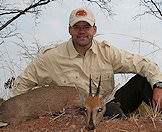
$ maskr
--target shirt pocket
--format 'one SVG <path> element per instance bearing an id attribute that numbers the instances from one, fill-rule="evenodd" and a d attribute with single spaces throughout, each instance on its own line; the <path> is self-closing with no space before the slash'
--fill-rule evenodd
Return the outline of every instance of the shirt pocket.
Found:
<path id="1" fill-rule="evenodd" d="M 107 89 L 107 87 L 111 87 L 109 85 L 113 86 L 112 85 L 113 77 L 113 72 L 112 71 L 104 70 L 103 71 L 94 73 L 92 75 L 92 79 L 96 82 L 97 86 L 98 86 L 100 78 L 101 75 L 101 86 L 103 89 Z"/>
<path id="2" fill-rule="evenodd" d="M 105 70 L 102 70 L 104 71 L 94 73 L 93 72 L 92 77 L 96 82 L 100 82 L 99 81 L 101 75 L 101 82 L 104 80 L 109 80 L 113 77 L 112 76 L 113 73 L 109 71 Z"/>
<path id="3" fill-rule="evenodd" d="M 69 85 L 74 84 L 75 84 L 75 82 L 79 81 L 79 72 L 75 71 L 77 70 L 72 70 L 68 69 L 70 70 L 63 71 L 59 76 L 60 79 L 59 79 L 62 85 L 66 85 L 71 84 Z"/>

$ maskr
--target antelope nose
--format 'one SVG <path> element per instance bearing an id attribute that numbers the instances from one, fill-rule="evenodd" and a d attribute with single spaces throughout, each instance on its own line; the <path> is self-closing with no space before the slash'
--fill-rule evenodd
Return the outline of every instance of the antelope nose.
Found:
<path id="1" fill-rule="evenodd" d="M 89 129 L 87 130 L 94 130 L 96 128 L 94 124 L 95 123 L 90 123 L 92 124 L 89 124 L 87 128 Z"/>

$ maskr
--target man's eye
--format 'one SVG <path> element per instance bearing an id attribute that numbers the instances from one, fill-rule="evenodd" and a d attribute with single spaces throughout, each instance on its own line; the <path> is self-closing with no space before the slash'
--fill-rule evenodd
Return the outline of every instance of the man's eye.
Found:
<path id="1" fill-rule="evenodd" d="M 76 30 L 85 29 L 90 29 L 92 27 L 88 25 L 89 26 L 78 27 L 80 26 L 73 26 L 72 28 Z"/>
<path id="2" fill-rule="evenodd" d="M 79 27 L 78 26 L 74 26 L 71 28 L 75 29 L 79 29 Z"/>
<path id="3" fill-rule="evenodd" d="M 90 26 L 85 26 L 84 28 L 88 29 L 92 27 Z"/>
<path id="4" fill-rule="evenodd" d="M 99 113 L 100 112 L 104 109 L 100 108 L 99 108 L 97 112 Z"/>

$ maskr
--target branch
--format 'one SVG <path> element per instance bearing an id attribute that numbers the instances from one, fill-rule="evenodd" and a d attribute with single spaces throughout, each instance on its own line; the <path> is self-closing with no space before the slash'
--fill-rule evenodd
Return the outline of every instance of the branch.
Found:
<path id="1" fill-rule="evenodd" d="M 157 6 L 157 4 L 161 4 L 162 3 L 157 3 L 152 0 L 147 0 L 149 1 L 144 0 L 140 0 L 144 7 L 145 6 L 147 8 L 149 8 L 147 9 L 151 11 L 146 11 L 142 14 L 136 16 L 133 18 L 136 18 L 143 15 L 148 14 L 154 15 L 156 17 L 161 20 L 162 20 L 162 13 L 160 9 L 161 8 Z"/>
<path id="2" fill-rule="evenodd" d="M 10 12 L 5 12 L 0 14 L 0 16 L 4 15 L 13 14 L 19 13 L 23 11 L 24 10 L 16 10 L 8 9 L 4 9 L 5 10 L 5 11 L 9 11 Z M 29 13 L 33 13 L 37 11 L 35 11 L 26 11 Z M 3 9 L 2 9 L 0 9 L 1 10 L 3 10 Z"/>
<path id="3" fill-rule="evenodd" d="M 107 12 L 108 12 L 109 16 L 114 15 L 115 15 L 111 9 L 111 6 L 107 4 L 112 2 L 110 1 L 112 0 L 87 0 L 88 2 L 97 4 L 98 7 L 99 5 L 99 7 Z"/>
<path id="4" fill-rule="evenodd" d="M 31 5 L 25 9 L 20 12 L 15 16 L 9 20 L 4 24 L 0 27 L 0 32 L 2 30 L 15 20 L 19 17 L 27 12 L 31 9 L 39 6 L 45 5 L 54 0 L 46 0 L 48 1 L 43 0 L 39 0 L 38 2 L 32 5 Z"/>
<path id="5" fill-rule="evenodd" d="M 162 17 L 157 16 L 156 13 L 158 13 L 158 11 L 150 10 L 152 11 L 146 11 L 140 14 L 138 14 L 131 19 L 136 20 L 138 18 L 147 14 L 150 14 L 156 17 L 157 17 L 157 18 L 162 20 Z M 153 12 L 154 12 L 154 13 L 153 14 Z"/>
<path id="6" fill-rule="evenodd" d="M 0 41 L 0 45 L 1 45 L 5 42 L 4 41 L 3 39 L 1 43 Z"/>
<path id="7" fill-rule="evenodd" d="M 157 7 L 156 3 L 152 0 L 151 1 L 159 13 L 161 17 L 162 15 L 162 14 L 161 10 Z"/>

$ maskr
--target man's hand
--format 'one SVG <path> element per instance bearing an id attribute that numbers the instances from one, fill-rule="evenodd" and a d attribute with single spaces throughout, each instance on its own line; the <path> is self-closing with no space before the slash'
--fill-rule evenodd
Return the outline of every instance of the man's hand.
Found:
<path id="1" fill-rule="evenodd" d="M 158 88 L 154 88 L 153 91 L 153 106 L 158 108 L 158 110 L 162 111 L 162 89 Z"/>

